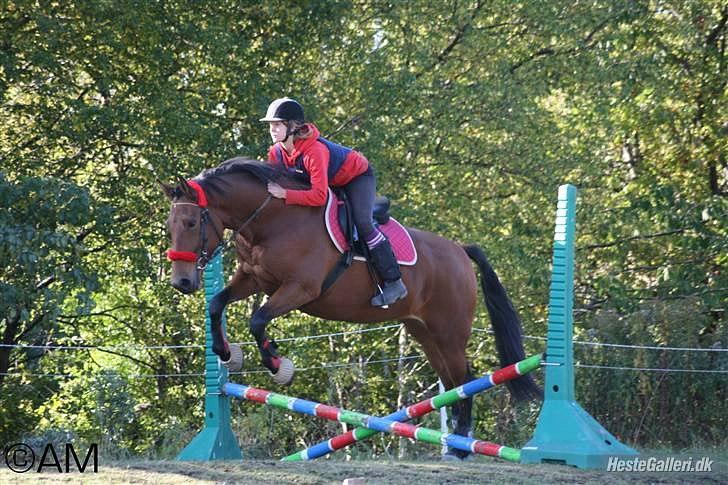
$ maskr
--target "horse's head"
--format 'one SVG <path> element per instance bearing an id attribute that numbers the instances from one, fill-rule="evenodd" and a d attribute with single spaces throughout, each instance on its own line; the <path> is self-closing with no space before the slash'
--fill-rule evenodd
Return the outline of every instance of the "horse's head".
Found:
<path id="1" fill-rule="evenodd" d="M 172 268 L 170 281 L 173 287 L 185 294 L 189 294 L 199 289 L 200 285 L 200 274 L 207 264 L 222 241 L 222 227 L 218 228 L 220 222 L 216 223 L 207 207 L 207 201 L 204 191 L 195 181 L 186 181 L 180 177 L 179 183 L 175 186 L 160 183 L 165 193 L 172 203 L 169 216 L 167 220 L 167 226 L 171 241 L 171 246 L 167 253 L 168 258 L 172 263 Z"/>

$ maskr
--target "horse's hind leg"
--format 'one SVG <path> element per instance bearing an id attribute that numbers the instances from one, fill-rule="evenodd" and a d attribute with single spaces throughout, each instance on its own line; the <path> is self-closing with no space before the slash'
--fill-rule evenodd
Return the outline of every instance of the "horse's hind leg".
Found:
<path id="1" fill-rule="evenodd" d="M 461 436 L 472 437 L 472 418 L 473 398 L 469 397 L 459 401 L 451 407 L 453 432 Z M 461 459 L 466 458 L 471 453 L 462 450 L 450 448 L 445 456 L 452 456 Z M 468 364 L 463 384 L 474 379 Z"/>
<path id="2" fill-rule="evenodd" d="M 450 323 L 435 323 L 430 319 L 426 323 L 420 320 L 411 319 L 404 322 L 408 331 L 421 345 L 430 363 L 442 382 L 446 390 L 459 386 L 473 379 L 465 352 L 468 339 L 470 335 L 470 324 L 464 324 L 460 326 Z M 468 437 L 472 436 L 472 411 L 473 399 L 471 397 L 459 401 L 451 407 L 453 433 Z M 447 455 L 461 459 L 465 458 L 470 453 L 451 448 Z"/>

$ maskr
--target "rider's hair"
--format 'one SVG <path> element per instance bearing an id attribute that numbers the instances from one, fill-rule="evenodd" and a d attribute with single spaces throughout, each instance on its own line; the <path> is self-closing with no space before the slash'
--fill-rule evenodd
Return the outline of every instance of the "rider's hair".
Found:
<path id="1" fill-rule="evenodd" d="M 310 138 L 312 130 L 304 123 L 294 120 L 288 121 L 293 140 Z"/>

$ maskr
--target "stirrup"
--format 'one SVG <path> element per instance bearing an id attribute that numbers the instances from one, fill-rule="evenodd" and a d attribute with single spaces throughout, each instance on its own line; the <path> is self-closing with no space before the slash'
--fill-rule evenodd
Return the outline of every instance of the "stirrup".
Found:
<path id="1" fill-rule="evenodd" d="M 370 302 L 372 306 L 386 308 L 397 301 L 406 297 L 408 293 L 406 288 L 401 278 L 392 282 L 385 282 L 384 286 L 379 293 L 372 298 Z"/>

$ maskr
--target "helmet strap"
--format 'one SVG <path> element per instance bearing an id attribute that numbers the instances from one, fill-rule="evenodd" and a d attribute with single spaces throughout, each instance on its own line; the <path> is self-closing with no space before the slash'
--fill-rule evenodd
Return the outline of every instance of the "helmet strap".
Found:
<path id="1" fill-rule="evenodd" d="M 301 127 L 296 128 L 292 128 L 292 126 L 294 122 L 290 120 L 286 122 L 286 137 L 283 139 L 283 143 L 287 142 L 288 138 L 295 135 L 300 131 Z"/>

